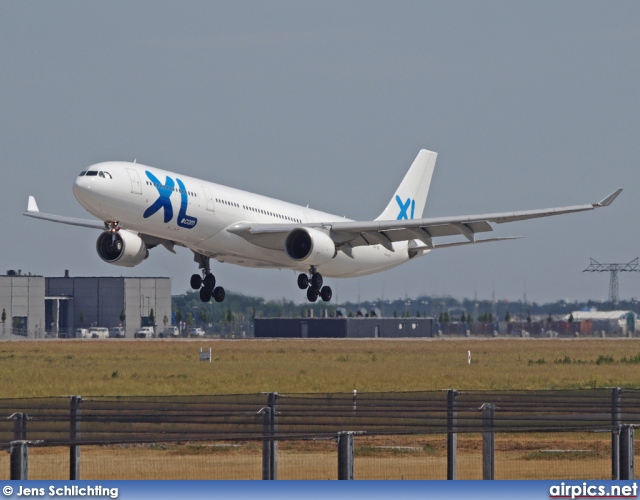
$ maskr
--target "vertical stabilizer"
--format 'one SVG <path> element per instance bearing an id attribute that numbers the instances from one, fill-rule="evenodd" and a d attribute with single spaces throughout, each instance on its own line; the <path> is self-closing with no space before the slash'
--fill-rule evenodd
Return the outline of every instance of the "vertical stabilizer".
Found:
<path id="1" fill-rule="evenodd" d="M 437 156 L 437 153 L 426 150 L 421 150 L 414 161 L 386 208 L 376 220 L 398 220 L 422 218 L 425 205 Z"/>

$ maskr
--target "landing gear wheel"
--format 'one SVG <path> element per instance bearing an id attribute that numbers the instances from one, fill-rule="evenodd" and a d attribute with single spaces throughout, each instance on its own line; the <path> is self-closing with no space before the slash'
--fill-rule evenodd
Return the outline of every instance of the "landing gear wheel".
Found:
<path id="1" fill-rule="evenodd" d="M 213 290 L 215 287 L 215 282 L 216 284 L 215 276 L 211 273 L 207 273 L 203 281 L 203 286 L 209 290 Z"/>
<path id="2" fill-rule="evenodd" d="M 316 301 L 318 297 L 318 292 L 315 288 L 311 287 L 310 286 L 307 290 L 307 299 L 311 302 L 316 302 Z"/>
<path id="3" fill-rule="evenodd" d="M 330 301 L 332 297 L 332 291 L 330 287 L 328 286 L 323 286 L 320 292 L 320 296 L 323 301 L 326 302 Z"/>
<path id="4" fill-rule="evenodd" d="M 202 280 L 201 276 L 197 274 L 193 274 L 190 280 L 190 284 L 192 289 L 196 290 L 200 288 L 202 284 Z"/>
<path id="5" fill-rule="evenodd" d="M 307 275 L 305 274 L 301 274 L 298 276 L 297 283 L 299 288 L 303 290 L 309 287 L 309 280 Z"/>
<path id="6" fill-rule="evenodd" d="M 209 302 L 211 298 L 212 294 L 210 290 L 208 288 L 204 287 L 200 289 L 200 293 L 199 291 L 200 298 L 202 302 Z"/>
<path id="7" fill-rule="evenodd" d="M 213 297 L 215 301 L 219 303 L 223 301 L 225 297 L 225 292 L 224 288 L 220 287 L 216 287 L 213 291 Z"/>
<path id="8" fill-rule="evenodd" d="M 320 291 L 322 287 L 323 283 L 323 279 L 321 274 L 319 273 L 313 273 L 312 277 L 311 278 L 311 285 L 316 291 Z"/>

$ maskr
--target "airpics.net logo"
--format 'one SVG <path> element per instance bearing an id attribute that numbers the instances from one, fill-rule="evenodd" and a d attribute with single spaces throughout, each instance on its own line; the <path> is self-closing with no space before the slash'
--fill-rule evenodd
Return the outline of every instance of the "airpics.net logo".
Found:
<path id="1" fill-rule="evenodd" d="M 563 482 L 558 485 L 552 485 L 549 489 L 549 498 L 568 498 L 572 499 L 589 498 L 637 498 L 637 484 L 635 483 L 622 485 L 618 484 L 605 485 L 601 484 L 592 484 L 585 482 L 578 484 L 566 484 Z"/>

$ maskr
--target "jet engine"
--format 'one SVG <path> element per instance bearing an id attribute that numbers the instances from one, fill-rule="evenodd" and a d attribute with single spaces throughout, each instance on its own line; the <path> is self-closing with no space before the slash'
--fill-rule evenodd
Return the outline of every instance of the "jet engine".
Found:
<path id="1" fill-rule="evenodd" d="M 290 258 L 301 263 L 316 266 L 324 264 L 330 261 L 337 253 L 334 242 L 325 232 L 312 228 L 299 228 L 290 232 L 285 241 L 285 251 Z"/>
<path id="2" fill-rule="evenodd" d="M 143 240 L 135 233 L 121 229 L 120 231 L 113 233 L 106 231 L 101 234 L 96 243 L 97 252 L 101 259 L 110 264 L 127 267 L 132 267 L 139 264 L 148 257 L 148 250 Z"/>

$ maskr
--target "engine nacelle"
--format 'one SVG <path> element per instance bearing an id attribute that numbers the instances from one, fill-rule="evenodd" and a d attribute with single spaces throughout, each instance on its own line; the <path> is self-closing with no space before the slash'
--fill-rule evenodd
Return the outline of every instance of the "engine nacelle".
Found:
<path id="1" fill-rule="evenodd" d="M 290 258 L 301 263 L 317 266 L 329 262 L 337 253 L 334 242 L 325 232 L 312 228 L 300 228 L 290 232 L 285 241 L 285 251 Z"/>
<path id="2" fill-rule="evenodd" d="M 103 232 L 99 237 L 96 243 L 97 252 L 101 259 L 110 264 L 127 267 L 132 267 L 139 264 L 148 257 L 148 250 L 143 240 L 135 233 L 124 230 L 120 230 L 114 234 L 107 232 Z"/>

